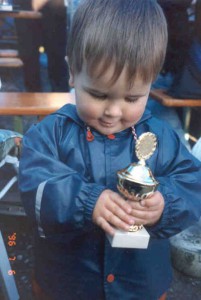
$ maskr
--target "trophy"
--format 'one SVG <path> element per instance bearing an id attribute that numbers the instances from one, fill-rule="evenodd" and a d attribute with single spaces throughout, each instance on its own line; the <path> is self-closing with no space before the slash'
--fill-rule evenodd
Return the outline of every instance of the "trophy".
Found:
<path id="1" fill-rule="evenodd" d="M 123 195 L 125 199 L 130 195 L 135 197 L 135 201 L 139 201 L 148 197 L 152 195 L 156 189 L 158 185 L 158 183 L 155 179 L 149 167 L 147 166 L 145 161 L 151 157 L 155 150 L 157 145 L 156 136 L 150 132 L 146 132 L 141 135 L 136 141 L 135 151 L 136 155 L 139 160 L 137 163 L 132 163 L 126 168 L 117 172 L 118 182 L 117 187 L 122 196 Z M 116 229 L 114 236 L 107 235 L 112 247 L 127 248 L 137 248 L 144 249 L 148 247 L 149 239 L 149 235 L 143 225 L 131 225 L 128 232 L 121 230 Z"/>

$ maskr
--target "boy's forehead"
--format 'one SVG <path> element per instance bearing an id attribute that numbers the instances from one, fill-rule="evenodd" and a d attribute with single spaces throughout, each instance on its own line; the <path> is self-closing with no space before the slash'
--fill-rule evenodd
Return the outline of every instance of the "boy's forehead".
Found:
<path id="1" fill-rule="evenodd" d="M 150 83 L 145 83 L 142 78 L 142 77 L 137 74 L 136 74 L 131 83 L 128 79 L 127 73 L 128 69 L 126 65 L 120 74 L 116 79 L 114 82 L 113 79 L 115 71 L 115 65 L 116 64 L 112 63 L 109 65 L 103 70 L 102 69 L 103 65 L 101 64 L 97 65 L 94 69 L 90 69 L 88 68 L 86 63 L 84 63 L 81 72 L 84 77 L 84 79 L 83 84 L 90 85 L 88 86 L 93 86 L 93 88 L 107 89 L 113 86 L 118 85 L 126 87 L 128 91 L 132 90 L 139 91 L 139 92 L 146 87 L 151 85 L 151 81 Z"/>
<path id="2" fill-rule="evenodd" d="M 106 64 L 105 62 L 101 62 L 93 66 L 87 66 L 86 71 L 89 77 L 94 80 L 105 79 L 108 84 L 111 84 L 113 78 L 115 74 L 115 63 Z"/>

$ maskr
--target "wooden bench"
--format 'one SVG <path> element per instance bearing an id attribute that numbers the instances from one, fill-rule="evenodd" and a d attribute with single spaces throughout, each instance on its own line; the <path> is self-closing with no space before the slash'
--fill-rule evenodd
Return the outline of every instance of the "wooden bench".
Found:
<path id="1" fill-rule="evenodd" d="M 0 49 L 0 67 L 6 68 L 4 67 L 13 68 L 18 68 L 23 66 L 23 62 L 22 61 L 18 56 L 19 55 L 17 50 L 11 49 Z"/>
<path id="2" fill-rule="evenodd" d="M 0 58 L 17 58 L 19 55 L 18 51 L 14 49 L 0 49 Z"/>
<path id="3" fill-rule="evenodd" d="M 16 57 L 0 57 L 0 67 L 5 68 L 18 68 L 23 67 L 23 63 L 21 59 Z"/>
<path id="4" fill-rule="evenodd" d="M 151 89 L 150 94 L 151 97 L 161 103 L 162 105 L 170 107 L 200 107 L 201 105 L 201 99 L 182 99 L 174 98 L 167 94 L 168 93 L 164 90 L 158 89 Z"/>
<path id="5" fill-rule="evenodd" d="M 185 132 L 187 132 L 188 134 L 190 124 L 191 114 L 191 108 L 194 107 L 201 107 L 201 99 L 182 99 L 174 98 L 169 95 L 168 95 L 166 90 L 158 89 L 151 89 L 150 93 L 150 97 L 157 101 L 163 105 L 169 107 L 180 107 L 185 108 L 184 127 Z"/>
<path id="6" fill-rule="evenodd" d="M 74 95 L 70 93 L 40 93 L 6 92 L 2 92 L 0 95 L 0 115 L 11 115 L 15 116 L 24 115 L 34 115 L 38 116 L 39 120 L 45 116 L 57 110 L 67 103 L 75 103 Z"/>

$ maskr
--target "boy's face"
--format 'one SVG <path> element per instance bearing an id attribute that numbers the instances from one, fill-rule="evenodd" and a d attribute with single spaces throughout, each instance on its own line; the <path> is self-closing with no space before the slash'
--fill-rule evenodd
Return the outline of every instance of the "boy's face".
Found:
<path id="1" fill-rule="evenodd" d="M 141 79 L 137 78 L 133 86 L 129 88 L 126 76 L 126 72 L 125 68 L 114 84 L 108 84 L 113 74 L 113 65 L 111 65 L 101 77 L 97 78 L 88 74 L 84 65 L 81 72 L 70 76 L 70 85 L 75 88 L 76 104 L 78 114 L 83 121 L 89 126 L 95 129 L 102 134 L 107 135 L 119 132 L 136 124 L 140 119 L 145 109 L 151 85 L 151 82 L 148 84 L 143 83 Z"/>

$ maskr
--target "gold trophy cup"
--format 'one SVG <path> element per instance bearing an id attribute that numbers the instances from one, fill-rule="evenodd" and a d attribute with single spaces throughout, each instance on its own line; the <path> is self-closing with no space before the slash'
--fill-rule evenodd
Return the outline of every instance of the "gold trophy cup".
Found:
<path id="1" fill-rule="evenodd" d="M 139 160 L 137 163 L 132 163 L 126 168 L 122 170 L 118 171 L 117 175 L 118 179 L 117 187 L 120 192 L 124 197 L 126 199 L 130 195 L 135 197 L 135 201 L 139 201 L 148 197 L 152 195 L 156 189 L 158 185 L 158 183 L 155 179 L 149 167 L 147 166 L 145 161 L 151 157 L 154 152 L 156 148 L 157 142 L 156 137 L 152 132 L 148 132 L 143 134 L 138 138 L 136 142 L 135 151 L 136 155 Z M 109 235 L 108 234 L 108 238 L 112 246 L 112 247 L 127 248 L 141 248 L 143 249 L 148 247 L 149 238 L 149 234 L 143 226 L 139 224 L 130 226 L 130 230 L 127 232 L 120 230 L 116 229 L 114 237 Z"/>

